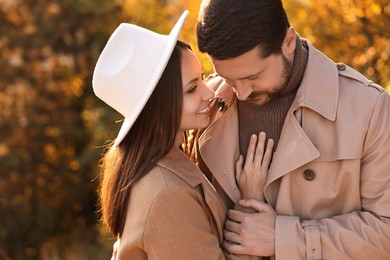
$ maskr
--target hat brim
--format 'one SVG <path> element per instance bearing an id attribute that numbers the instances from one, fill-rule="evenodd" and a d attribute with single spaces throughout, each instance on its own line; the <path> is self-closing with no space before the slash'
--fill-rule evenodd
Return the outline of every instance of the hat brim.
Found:
<path id="1" fill-rule="evenodd" d="M 131 118 L 125 118 L 114 144 L 114 146 L 118 146 L 125 137 L 138 117 L 144 107 L 146 103 L 149 99 L 155 88 L 155 87 L 160 79 L 162 74 L 165 69 L 171 55 L 175 46 L 182 27 L 188 15 L 189 11 L 185 10 L 173 28 L 168 36 L 167 43 L 163 52 L 162 52 L 160 60 L 158 64 L 155 68 L 155 73 L 152 73 L 153 77 L 150 80 L 150 85 L 154 87 L 150 87 L 144 88 L 150 93 L 146 93 L 146 97 L 139 105 L 136 110 Z"/>

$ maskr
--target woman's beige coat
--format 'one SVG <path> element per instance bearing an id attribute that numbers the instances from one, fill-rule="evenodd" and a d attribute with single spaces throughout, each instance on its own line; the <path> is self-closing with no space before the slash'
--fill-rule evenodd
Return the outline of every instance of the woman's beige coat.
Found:
<path id="1" fill-rule="evenodd" d="M 275 242 L 277 259 L 390 259 L 390 97 L 384 90 L 347 66 L 334 63 L 317 50 L 308 42 L 304 42 L 309 48 L 308 62 L 304 76 L 295 98 L 287 114 L 281 134 L 279 143 L 269 170 L 269 176 L 265 190 L 265 199 L 277 211 Z M 230 200 L 236 203 L 240 196 L 234 177 L 234 163 L 239 155 L 238 132 L 238 117 L 236 103 L 230 89 L 218 77 L 210 80 L 211 84 L 218 87 L 217 96 L 226 99 L 229 108 L 217 113 L 216 118 L 199 140 L 201 156 L 216 180 L 217 189 L 224 197 L 228 206 Z"/>
<path id="2" fill-rule="evenodd" d="M 117 259 L 225 259 L 220 246 L 223 240 L 222 229 L 226 211 L 223 203 L 214 189 L 192 161 L 182 152 L 175 148 L 167 155 L 161 159 L 157 166 L 153 169 L 132 188 L 128 205 L 126 222 L 123 234 L 120 239 L 120 246 Z"/>
<path id="3" fill-rule="evenodd" d="M 258 259 L 245 256 L 237 256 L 228 254 L 221 249 L 223 240 L 222 230 L 225 218 L 226 208 L 223 202 L 212 186 L 194 163 L 179 149 L 173 148 L 167 155 L 158 162 L 157 166 L 153 169 L 132 188 L 128 205 L 125 228 L 120 240 L 120 244 L 117 259 L 152 259 L 171 260 L 226 259 Z"/>

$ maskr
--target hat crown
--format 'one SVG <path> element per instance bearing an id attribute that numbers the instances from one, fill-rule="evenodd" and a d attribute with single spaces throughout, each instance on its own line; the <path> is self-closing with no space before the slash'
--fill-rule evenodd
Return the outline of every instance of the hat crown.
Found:
<path id="1" fill-rule="evenodd" d="M 126 135 L 141 112 L 157 84 L 166 66 L 174 48 L 181 29 L 188 14 L 186 9 L 177 22 L 169 35 L 162 35 L 132 24 L 123 23 L 114 31 L 103 50 L 98 60 L 94 71 L 92 83 L 95 94 L 101 99 L 124 116 L 125 120 L 116 139 L 115 146 L 119 144 Z"/>
<path id="2" fill-rule="evenodd" d="M 93 82 L 95 94 L 105 102 L 124 116 L 127 117 L 131 114 L 131 110 L 135 108 L 128 104 L 136 104 L 136 100 L 144 96 L 149 94 L 146 88 L 151 80 L 151 76 L 159 66 L 157 66 L 161 61 L 161 55 L 166 47 L 168 40 L 168 36 L 159 34 L 131 24 L 122 23 L 113 33 L 101 55 L 96 66 Z"/>

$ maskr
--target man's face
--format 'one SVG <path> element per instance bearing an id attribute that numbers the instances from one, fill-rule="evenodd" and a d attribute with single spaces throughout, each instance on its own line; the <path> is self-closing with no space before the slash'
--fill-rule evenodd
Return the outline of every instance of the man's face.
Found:
<path id="1" fill-rule="evenodd" d="M 257 105 L 261 105 L 280 96 L 286 86 L 291 73 L 292 62 L 282 53 L 273 54 L 266 58 L 265 59 L 261 58 L 259 47 L 255 47 L 255 48 L 237 57 L 224 60 L 219 60 L 211 58 L 215 70 L 218 75 L 225 79 L 226 83 L 234 89 L 239 100 L 247 100 Z"/>

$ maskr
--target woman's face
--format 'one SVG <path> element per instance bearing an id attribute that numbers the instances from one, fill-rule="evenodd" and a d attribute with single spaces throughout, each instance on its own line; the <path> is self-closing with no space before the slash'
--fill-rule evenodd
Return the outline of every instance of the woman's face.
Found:
<path id="1" fill-rule="evenodd" d="M 180 128 L 180 130 L 184 130 L 204 128 L 209 124 L 210 120 L 209 116 L 210 110 L 209 103 L 210 105 L 210 99 L 214 97 L 214 92 L 208 88 L 203 80 L 203 69 L 197 58 L 191 50 L 185 49 L 182 54 L 182 63 L 181 67 L 183 87 L 183 105 L 182 118 Z"/>

